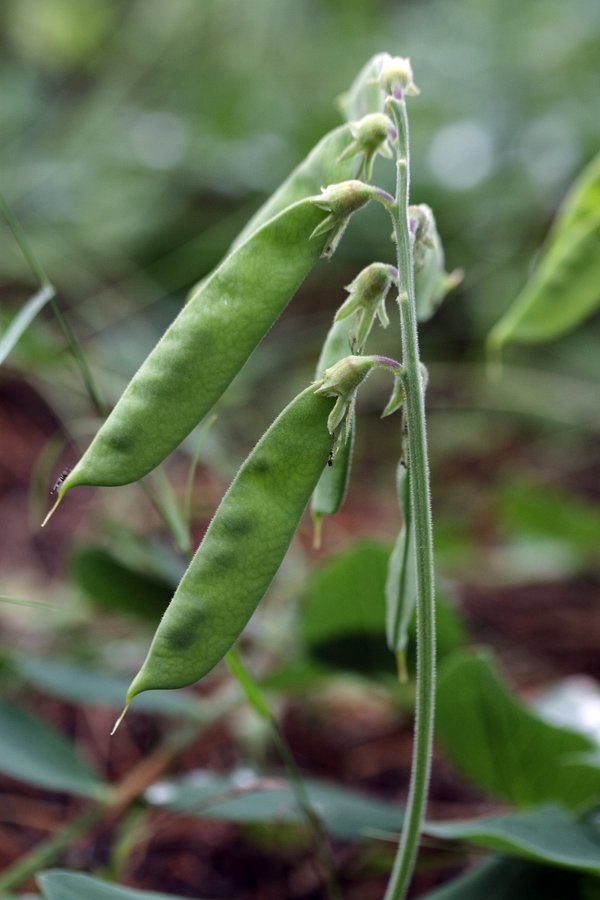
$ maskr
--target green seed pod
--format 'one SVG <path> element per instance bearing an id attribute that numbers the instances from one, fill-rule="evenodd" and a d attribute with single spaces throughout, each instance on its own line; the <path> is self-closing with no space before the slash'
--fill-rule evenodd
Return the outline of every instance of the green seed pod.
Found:
<path id="1" fill-rule="evenodd" d="M 79 462 L 59 488 L 59 501 L 70 488 L 79 485 L 118 485 L 138 480 L 160 463 L 208 412 L 277 318 L 321 254 L 326 242 L 324 237 L 310 237 L 323 220 L 323 212 L 311 198 L 299 202 L 269 221 L 225 260 L 183 309 L 137 372 L 112 412 Z"/>
<path id="2" fill-rule="evenodd" d="M 379 81 L 382 66 L 392 58 L 388 53 L 383 52 L 375 55 L 365 64 L 356 77 L 348 91 L 339 98 L 338 104 L 345 118 L 349 121 L 357 120 L 370 113 L 383 111 L 384 96 Z"/>
<path id="3" fill-rule="evenodd" d="M 444 253 L 432 211 L 426 204 L 409 207 L 409 215 L 413 237 L 416 306 L 418 321 L 426 321 L 432 317 L 449 291 L 459 284 L 463 276 L 459 269 L 449 274 L 444 271 Z"/>
<path id="4" fill-rule="evenodd" d="M 328 464 L 323 471 L 311 499 L 311 512 L 314 529 L 314 547 L 320 547 L 322 518 L 333 515 L 341 508 L 346 496 L 350 475 L 354 444 L 355 422 L 353 416 L 349 426 L 349 433 L 347 441 L 334 457 L 328 460 Z M 350 323 L 348 319 L 334 321 L 324 343 L 316 369 L 315 379 L 322 378 L 324 371 L 348 355 L 350 345 L 348 334 Z"/>
<path id="5" fill-rule="evenodd" d="M 357 176 L 358 172 L 355 160 L 343 156 L 345 150 L 352 140 L 350 125 L 344 124 L 325 135 L 297 167 L 251 218 L 233 242 L 232 250 L 244 242 L 251 234 L 284 209 L 300 200 L 318 194 L 323 184 L 338 183 Z"/>
<path id="6" fill-rule="evenodd" d="M 600 210 L 600 152 L 590 162 L 576 179 L 562 202 L 553 224 L 547 241 L 548 245 L 573 226 L 580 223 L 590 215 L 596 213 Z"/>
<path id="7" fill-rule="evenodd" d="M 399 676 L 402 681 L 406 680 L 405 654 L 408 641 L 408 630 L 415 608 L 417 596 L 417 581 L 415 537 L 410 504 L 410 487 L 409 470 L 400 464 L 397 471 L 397 487 L 398 497 L 403 517 L 403 524 L 389 559 L 385 590 L 386 600 L 386 632 L 388 647 L 397 656 Z"/>
<path id="8" fill-rule="evenodd" d="M 316 393 L 312 384 L 293 400 L 270 427 L 243 464 L 222 501 L 156 632 L 147 657 L 127 692 L 127 702 L 145 690 L 179 688 L 193 683 L 209 672 L 231 647 L 248 621 L 277 571 L 298 525 L 299 520 L 326 462 L 332 440 L 326 425 L 333 401 Z"/>

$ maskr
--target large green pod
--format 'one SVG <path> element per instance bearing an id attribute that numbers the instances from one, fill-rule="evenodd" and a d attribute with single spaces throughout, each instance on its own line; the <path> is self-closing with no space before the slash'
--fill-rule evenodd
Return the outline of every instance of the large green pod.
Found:
<path id="1" fill-rule="evenodd" d="M 291 402 L 266 432 L 243 464 L 222 501 L 156 632 L 146 660 L 129 688 L 127 702 L 145 690 L 179 688 L 194 683 L 212 669 L 229 650 L 245 626 L 278 570 L 310 496 L 325 465 L 331 444 L 327 421 L 334 400 L 316 394 L 313 384 Z"/>
<path id="2" fill-rule="evenodd" d="M 313 230 L 325 219 L 325 211 L 307 199 L 291 206 L 262 227 L 227 257 L 184 307 L 132 379 L 119 401 L 79 462 L 60 487 L 59 497 L 76 485 L 121 485 L 137 480 L 152 470 L 178 445 L 213 406 L 283 310 L 323 251 L 328 236 L 311 237 Z"/>

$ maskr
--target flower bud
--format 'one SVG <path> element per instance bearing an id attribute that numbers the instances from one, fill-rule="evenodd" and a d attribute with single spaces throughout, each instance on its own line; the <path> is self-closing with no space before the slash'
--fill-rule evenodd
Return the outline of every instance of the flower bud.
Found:
<path id="1" fill-rule="evenodd" d="M 387 140 L 397 137 L 396 130 L 390 118 L 383 113 L 371 113 L 356 121 L 350 123 L 350 128 L 353 139 L 351 143 L 341 154 L 337 161 L 342 161 L 357 156 L 362 156 L 359 167 L 358 174 L 364 173 L 367 180 L 371 178 L 374 159 L 378 154 L 391 159 L 392 153 Z"/>
<path id="2" fill-rule="evenodd" d="M 364 268 L 346 289 L 350 295 L 338 311 L 335 318 L 340 320 L 353 315 L 353 320 L 349 332 L 349 338 L 351 346 L 354 352 L 361 352 L 373 325 L 376 315 L 383 327 L 387 327 L 389 321 L 385 307 L 386 296 L 392 283 L 398 276 L 397 270 L 392 265 L 376 262 Z"/>
<path id="3" fill-rule="evenodd" d="M 413 74 L 410 59 L 396 56 L 397 57 L 391 57 L 383 63 L 379 76 L 379 83 L 386 93 L 400 100 L 406 95 L 411 96 L 415 96 L 420 93 L 413 80 Z"/>
<path id="4" fill-rule="evenodd" d="M 324 187 L 320 195 L 312 198 L 312 202 L 330 213 L 312 232 L 311 238 L 331 231 L 332 235 L 323 252 L 324 257 L 330 258 L 337 247 L 352 214 L 363 206 L 371 199 L 377 200 L 389 208 L 395 200 L 386 191 L 358 180 L 350 180 Z"/>

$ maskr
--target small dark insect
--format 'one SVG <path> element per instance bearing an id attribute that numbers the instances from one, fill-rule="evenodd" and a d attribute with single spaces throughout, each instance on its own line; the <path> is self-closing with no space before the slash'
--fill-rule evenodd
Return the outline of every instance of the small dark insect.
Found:
<path id="1" fill-rule="evenodd" d="M 68 475 L 71 471 L 71 468 L 67 467 L 60 473 L 57 479 L 50 492 L 51 496 L 56 494 Z"/>
<path id="2" fill-rule="evenodd" d="M 327 459 L 327 464 L 330 468 L 333 464 L 334 458 L 334 454 L 333 449 L 332 447 L 329 452 L 328 461 Z"/>

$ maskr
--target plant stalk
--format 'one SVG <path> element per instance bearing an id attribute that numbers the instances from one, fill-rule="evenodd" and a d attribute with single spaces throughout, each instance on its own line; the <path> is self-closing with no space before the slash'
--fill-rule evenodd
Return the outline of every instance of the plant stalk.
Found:
<path id="1" fill-rule="evenodd" d="M 385 900 L 402 900 L 406 895 L 415 865 L 420 835 L 427 799 L 430 775 L 434 724 L 435 690 L 435 597 L 432 522 L 431 513 L 424 396 L 419 354 L 412 246 L 408 216 L 410 170 L 408 121 L 405 98 L 389 97 L 385 103 L 397 129 L 396 159 L 397 169 L 396 202 L 390 212 L 393 219 L 399 277 L 399 302 L 401 323 L 408 443 L 408 464 L 410 472 L 410 503 L 414 523 L 417 563 L 417 624 L 416 633 L 417 653 L 415 730 L 409 792 L 403 829 Z"/>

